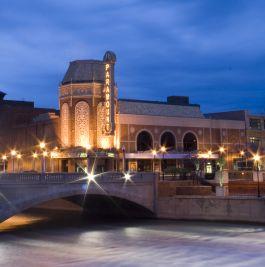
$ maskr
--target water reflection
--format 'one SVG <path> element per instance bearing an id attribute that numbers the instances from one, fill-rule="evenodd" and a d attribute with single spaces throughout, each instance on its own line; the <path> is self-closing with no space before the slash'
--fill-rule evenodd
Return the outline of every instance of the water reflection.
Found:
<path id="1" fill-rule="evenodd" d="M 264 266 L 265 256 L 265 228 L 260 225 L 251 225 L 197 222 L 142 220 L 94 220 L 82 217 L 81 209 L 57 210 L 33 209 L 25 213 L 14 217 L 0 225 L 0 266 L 25 266 L 29 267 L 44 266 L 73 266 L 77 267 L 90 266 L 189 266 Z"/>

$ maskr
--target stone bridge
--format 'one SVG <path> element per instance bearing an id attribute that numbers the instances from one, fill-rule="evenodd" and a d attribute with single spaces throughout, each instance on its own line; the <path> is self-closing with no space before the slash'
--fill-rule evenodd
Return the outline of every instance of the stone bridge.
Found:
<path id="1" fill-rule="evenodd" d="M 92 208 L 97 209 L 100 214 L 103 210 L 111 212 L 109 202 L 122 209 L 131 208 L 133 207 L 140 210 L 145 211 L 151 215 L 156 215 L 157 192 L 157 183 L 158 179 L 155 173 L 139 173 L 131 174 L 130 180 L 125 179 L 124 174 L 115 172 L 99 174 L 89 181 L 84 174 L 74 173 L 15 173 L 9 174 L 5 173 L 0 175 L 0 222 L 4 221 L 12 216 L 25 210 L 47 201 L 62 198 L 66 198 L 81 205 L 86 209 Z M 100 205 L 106 203 L 108 206 Z"/>

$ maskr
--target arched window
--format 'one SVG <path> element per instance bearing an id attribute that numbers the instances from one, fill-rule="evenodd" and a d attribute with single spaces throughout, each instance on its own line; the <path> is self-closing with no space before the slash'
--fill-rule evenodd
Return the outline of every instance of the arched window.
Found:
<path id="1" fill-rule="evenodd" d="M 84 147 L 88 145 L 89 143 L 89 106 L 86 101 L 81 101 L 77 103 L 75 107 L 75 146 L 82 146 Z"/>
<path id="2" fill-rule="evenodd" d="M 104 135 L 103 131 L 104 125 L 105 111 L 106 113 L 103 103 L 99 103 L 97 107 L 97 144 L 98 148 L 108 149 L 112 147 L 113 147 L 113 143 L 114 139 L 112 135 Z"/>
<path id="3" fill-rule="evenodd" d="M 175 137 L 171 132 L 167 131 L 168 132 L 164 132 L 161 137 L 160 144 L 161 146 L 165 146 L 167 150 L 171 150 L 175 149 L 176 144 Z"/>
<path id="4" fill-rule="evenodd" d="M 137 139 L 137 151 L 146 151 L 152 149 L 153 145 L 153 142 L 152 137 L 150 133 L 146 131 L 142 131 L 138 134 Z"/>
<path id="5" fill-rule="evenodd" d="M 188 152 L 195 151 L 196 151 L 198 147 L 197 146 L 197 139 L 195 135 L 193 133 L 189 132 L 190 133 L 186 133 L 183 139 L 183 147 L 184 151 Z"/>
<path id="6" fill-rule="evenodd" d="M 67 103 L 64 103 L 61 108 L 61 136 L 62 146 L 65 147 L 69 146 L 69 107 Z"/>

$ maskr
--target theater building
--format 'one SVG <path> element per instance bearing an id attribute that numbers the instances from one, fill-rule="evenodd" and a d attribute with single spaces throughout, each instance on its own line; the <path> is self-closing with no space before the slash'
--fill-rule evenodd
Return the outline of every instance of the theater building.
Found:
<path id="1" fill-rule="evenodd" d="M 11 148 L 21 152 L 23 156 L 19 166 L 20 170 L 39 170 L 43 164 L 43 151 L 47 158 L 45 162 L 47 171 L 59 171 L 72 172 L 79 171 L 94 164 L 96 171 L 101 172 L 112 170 L 151 171 L 159 171 L 172 168 L 194 168 L 194 159 L 198 159 L 205 172 L 213 172 L 216 167 L 216 162 L 221 155 L 227 160 L 227 167 L 232 169 L 234 160 L 239 157 L 240 151 L 246 150 L 247 136 L 245 121 L 236 119 L 206 116 L 202 113 L 199 105 L 190 103 L 187 96 L 168 96 L 165 102 L 128 99 L 118 99 L 118 89 L 115 79 L 115 71 L 116 57 L 113 52 L 107 51 L 102 60 L 77 60 L 71 62 L 59 87 L 59 111 L 51 111 L 38 114 L 25 124 L 8 127 L 13 137 L 6 145 L 1 147 L 2 153 L 8 155 Z M 14 164 L 18 167 L 18 160 L 8 156 L 8 170 L 14 169 Z M 31 156 L 34 151 L 40 156 L 33 161 Z M 46 145 L 42 150 L 38 146 L 41 141 L 45 141 Z"/>

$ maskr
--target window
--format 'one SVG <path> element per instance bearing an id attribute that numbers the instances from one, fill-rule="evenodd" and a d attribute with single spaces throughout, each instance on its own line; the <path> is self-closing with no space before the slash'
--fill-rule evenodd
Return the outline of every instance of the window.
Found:
<path id="1" fill-rule="evenodd" d="M 152 149 L 153 145 L 153 142 L 152 137 L 150 133 L 146 131 L 142 131 L 138 134 L 137 139 L 137 151 L 146 151 Z"/>
<path id="2" fill-rule="evenodd" d="M 176 144 L 175 140 L 175 136 L 170 132 L 166 131 L 168 132 L 164 132 L 161 137 L 160 144 L 161 146 L 165 146 L 167 150 L 171 150 L 175 149 Z"/>
<path id="3" fill-rule="evenodd" d="M 250 137 L 250 143 L 254 144 L 259 145 L 260 141 L 260 139 L 255 137 Z"/>
<path id="4" fill-rule="evenodd" d="M 192 133 L 186 133 L 183 139 L 183 147 L 184 151 L 189 152 L 196 151 L 198 149 L 197 146 L 197 140 L 196 136 Z"/>
<path id="5" fill-rule="evenodd" d="M 84 147 L 88 145 L 89 143 L 89 106 L 86 101 L 81 101 L 77 103 L 75 107 L 75 146 L 82 146 Z"/>
<path id="6" fill-rule="evenodd" d="M 262 128 L 261 120 L 260 119 L 256 119 L 252 118 L 250 120 L 250 128 L 252 129 L 261 130 Z"/>
<path id="7" fill-rule="evenodd" d="M 64 146 L 68 146 L 70 145 L 69 134 L 69 107 L 67 103 L 65 103 L 62 105 L 61 112 L 61 135 L 62 145 Z"/>

